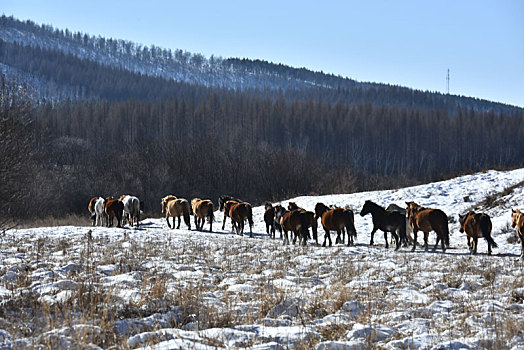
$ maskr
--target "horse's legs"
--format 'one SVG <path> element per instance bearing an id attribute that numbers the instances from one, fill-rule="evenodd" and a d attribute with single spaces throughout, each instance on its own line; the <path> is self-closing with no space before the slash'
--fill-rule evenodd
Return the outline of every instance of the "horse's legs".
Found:
<path id="1" fill-rule="evenodd" d="M 469 235 L 466 235 L 467 241 L 467 245 L 470 250 L 471 250 L 471 246 L 470 237 Z"/>
<path id="2" fill-rule="evenodd" d="M 524 236 L 519 233 L 520 238 L 521 242 L 521 259 L 524 259 Z"/>
<path id="3" fill-rule="evenodd" d="M 224 215 L 222 229 L 223 231 L 225 228 L 225 227 L 227 216 L 224 208 Z"/>
<path id="4" fill-rule="evenodd" d="M 428 251 L 428 244 L 429 232 L 425 232 L 423 231 L 424 247 L 425 251 Z"/>
<path id="5" fill-rule="evenodd" d="M 384 231 L 385 247 L 387 250 L 389 247 L 388 241 L 387 238 L 387 231 Z"/>
<path id="6" fill-rule="evenodd" d="M 418 230 L 414 229 L 413 230 L 413 246 L 412 251 L 416 251 L 415 250 L 417 243 L 417 236 Z"/>
<path id="7" fill-rule="evenodd" d="M 374 243 L 374 235 L 378 228 L 374 226 L 371 233 L 370 234 L 370 245 L 371 247 Z M 388 247 L 387 244 L 387 236 L 385 236 L 386 238 L 386 248 Z"/>
<path id="8" fill-rule="evenodd" d="M 178 218 L 178 222 L 177 229 L 178 229 L 180 228 L 181 218 L 180 216 L 176 217 Z M 174 222 L 175 218 L 173 216 L 173 228 L 174 226 Z"/>
<path id="9" fill-rule="evenodd" d="M 326 245 L 326 241 L 329 240 L 329 246 L 333 245 L 332 244 L 332 243 L 329 231 L 328 229 L 324 228 L 325 232 L 324 241 L 322 245 L 324 248 Z"/>
<path id="10" fill-rule="evenodd" d="M 477 253 L 478 238 L 476 237 L 474 237 L 473 240 L 473 248 L 472 253 L 475 254 Z"/>
<path id="11" fill-rule="evenodd" d="M 392 238 L 394 238 L 396 246 L 395 250 L 397 250 L 399 249 L 401 244 L 399 236 L 397 234 L 395 229 L 391 230 L 393 231 L 390 231 Z"/>
<path id="12" fill-rule="evenodd" d="M 286 245 L 286 243 L 289 243 L 287 230 L 283 229 L 284 234 L 283 235 L 283 245 Z"/>
<path id="13" fill-rule="evenodd" d="M 210 228 L 210 232 L 214 232 L 212 230 L 212 225 L 213 219 L 210 215 L 209 217 Z M 205 219 L 203 219 L 202 227 L 204 224 Z"/>

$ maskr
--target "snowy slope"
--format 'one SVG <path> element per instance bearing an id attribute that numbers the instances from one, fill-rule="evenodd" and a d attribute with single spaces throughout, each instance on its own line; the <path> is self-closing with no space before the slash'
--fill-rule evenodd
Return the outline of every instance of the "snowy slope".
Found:
<path id="1" fill-rule="evenodd" d="M 519 241 L 514 241 L 515 231 L 509 227 L 511 208 L 524 206 L 524 187 L 517 188 L 502 199 L 499 205 L 486 211 L 493 219 L 493 239 L 499 244 L 492 256 L 486 256 L 487 246 L 484 240 L 479 241 L 478 256 L 469 255 L 464 234 L 458 232 L 457 215 L 486 198 L 524 180 L 524 169 L 504 172 L 492 171 L 419 186 L 394 190 L 290 199 L 310 211 L 317 202 L 353 207 L 358 235 L 356 247 L 336 246 L 324 249 L 311 243 L 306 247 L 287 246 L 266 236 L 262 216 L 264 207 L 254 208 L 254 238 L 229 234 L 230 223 L 222 232 L 222 213 L 217 212 L 212 233 L 207 232 L 209 225 L 204 226 L 205 232 L 188 231 L 183 222 L 180 229 L 169 230 L 164 219 L 146 219 L 140 228 L 49 227 L 9 231 L 1 239 L 0 288 L 0 344 L 7 348 L 31 348 L 38 345 L 65 348 L 80 345 L 105 348 L 115 344 L 132 348 L 151 347 L 155 349 L 189 348 L 194 349 L 235 348 L 276 349 L 286 348 L 363 349 L 374 347 L 391 349 L 488 348 L 524 349 L 524 280 Z M 413 200 L 422 205 L 439 208 L 455 219 L 450 225 L 450 250 L 426 252 L 420 247 L 413 253 L 409 248 L 385 249 L 382 234 L 377 233 L 374 246 L 370 247 L 371 216 L 358 216 L 363 203 L 369 199 L 383 206 Z M 436 235 L 430 234 L 430 244 Z"/>

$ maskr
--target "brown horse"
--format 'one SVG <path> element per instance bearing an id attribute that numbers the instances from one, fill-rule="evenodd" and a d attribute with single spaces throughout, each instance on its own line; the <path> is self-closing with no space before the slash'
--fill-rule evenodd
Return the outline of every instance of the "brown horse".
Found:
<path id="1" fill-rule="evenodd" d="M 321 218 L 321 223 L 325 231 L 324 241 L 322 246 L 326 246 L 326 240 L 329 239 L 329 246 L 332 246 L 332 241 L 330 235 L 330 231 L 332 230 L 337 232 L 337 242 L 344 229 L 346 229 L 348 236 L 348 246 L 353 245 L 354 243 L 354 236 L 356 237 L 357 233 L 354 224 L 354 215 L 351 210 L 339 208 L 331 209 L 322 203 L 317 203 L 315 207 L 315 218 Z"/>
<path id="2" fill-rule="evenodd" d="M 95 204 L 99 197 L 92 197 L 90 201 L 88 207 L 88 209 L 91 215 L 92 222 L 92 226 L 95 226 L 96 220 Z"/>
<path id="3" fill-rule="evenodd" d="M 195 224 L 197 230 L 202 231 L 205 221 L 206 216 L 209 221 L 210 226 L 209 231 L 212 232 L 212 223 L 214 219 L 214 208 L 212 200 L 204 200 L 197 198 L 191 200 L 191 205 L 193 212 Z"/>
<path id="4" fill-rule="evenodd" d="M 230 210 L 233 205 L 241 202 L 234 200 L 227 200 L 226 202 L 222 203 L 222 209 L 224 212 L 224 216 L 222 230 L 223 228 L 224 230 L 227 217 L 230 217 Z M 234 221 L 232 221 L 232 231 L 236 231 L 236 225 Z"/>
<path id="5" fill-rule="evenodd" d="M 223 195 L 219 197 L 218 202 L 219 206 L 219 210 L 224 212 L 224 214 L 222 230 L 224 230 L 226 221 L 227 221 L 227 217 L 229 216 L 229 207 L 226 211 L 225 206 L 225 204 L 229 201 L 233 201 L 237 203 L 242 203 L 243 201 L 239 199 L 230 196 L 224 195 Z"/>
<path id="6" fill-rule="evenodd" d="M 521 243 L 521 253 L 520 257 L 524 260 L 524 213 L 519 209 L 515 209 L 517 210 L 512 209 L 512 227 L 515 228 L 520 239 Z"/>
<path id="7" fill-rule="evenodd" d="M 313 236 L 314 241 L 315 239 L 316 244 L 318 244 L 318 237 L 317 230 L 318 226 L 317 219 L 314 212 L 308 211 L 303 208 L 299 207 L 295 202 L 289 202 L 288 205 L 288 210 L 292 211 L 293 210 L 299 210 L 306 214 L 305 215 L 308 227 L 308 231 L 310 227 L 312 230 Z M 309 230 L 308 233 L 308 238 L 310 238 L 309 234 Z"/>
<path id="8" fill-rule="evenodd" d="M 415 250 L 417 242 L 417 232 L 420 230 L 424 232 L 424 245 L 426 252 L 428 249 L 428 237 L 430 231 L 434 231 L 437 235 L 436 243 L 433 249 L 435 251 L 440 240 L 442 251 L 445 252 L 447 246 L 449 246 L 449 232 L 447 215 L 440 209 L 425 208 L 412 201 L 410 202 L 406 202 L 407 205 L 406 216 L 412 229 L 413 229 L 414 239 L 412 251 Z"/>
<path id="9" fill-rule="evenodd" d="M 488 246 L 488 255 L 491 255 L 492 251 L 492 247 L 497 247 L 497 245 L 491 236 L 492 224 L 489 215 L 482 213 L 476 213 L 471 211 L 464 215 L 459 214 L 460 232 L 463 233 L 465 232 L 467 236 L 467 244 L 471 251 L 471 254 L 476 254 L 477 252 L 478 238 L 483 237 L 486 239 Z M 472 243 L 470 243 L 470 239 L 472 239 Z"/>
<path id="10" fill-rule="evenodd" d="M 307 215 L 303 211 L 299 210 L 295 210 L 291 211 L 285 211 L 281 217 L 280 222 L 281 227 L 284 232 L 284 239 L 283 244 L 289 244 L 288 230 L 294 233 L 293 244 L 295 244 L 298 237 L 299 239 L 299 244 L 306 245 L 308 236 L 308 230 Z"/>
<path id="11" fill-rule="evenodd" d="M 254 236 L 253 235 L 252 230 L 253 223 L 252 208 L 249 203 L 244 202 L 242 203 L 232 203 L 230 207 L 229 213 L 229 217 L 230 217 L 232 221 L 232 226 L 234 230 L 236 225 L 237 234 L 242 236 L 244 231 L 245 220 L 247 220 L 249 224 L 250 230 L 250 237 Z M 227 204 L 233 201 L 229 201 L 225 204 Z"/>
<path id="12" fill-rule="evenodd" d="M 104 210 L 107 216 L 107 226 L 109 227 L 113 225 L 113 218 L 116 217 L 117 219 L 117 227 L 121 227 L 122 217 L 124 208 L 124 204 L 119 200 L 116 200 L 111 197 L 108 197 L 105 201 L 105 203 Z"/>
<path id="13" fill-rule="evenodd" d="M 190 209 L 189 202 L 185 199 L 176 197 L 172 195 L 169 195 L 161 199 L 162 210 L 162 214 L 165 214 L 166 219 L 168 227 L 175 229 L 175 218 L 178 218 L 178 222 L 177 229 L 180 229 L 181 219 L 182 215 L 185 223 L 190 231 L 191 227 L 190 220 Z M 169 221 L 169 217 L 173 217 L 173 225 L 171 226 Z"/>

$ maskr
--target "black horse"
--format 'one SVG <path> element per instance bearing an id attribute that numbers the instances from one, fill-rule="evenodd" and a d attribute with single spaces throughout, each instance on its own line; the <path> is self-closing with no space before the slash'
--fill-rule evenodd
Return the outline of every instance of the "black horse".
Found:
<path id="1" fill-rule="evenodd" d="M 399 213 L 406 218 L 405 220 L 406 222 L 405 235 L 400 235 L 400 240 L 401 244 L 405 247 L 407 247 L 412 244 L 413 244 L 413 240 L 411 236 L 411 228 L 406 217 L 406 208 L 401 207 L 394 203 L 390 203 L 386 208 L 387 211 L 392 212 L 397 212 Z"/>
<path id="2" fill-rule="evenodd" d="M 400 241 L 399 237 L 405 237 L 406 233 L 406 221 L 405 216 L 398 212 L 392 212 L 388 211 L 374 202 L 367 200 L 362 209 L 360 215 L 365 216 L 371 212 L 373 224 L 373 229 L 371 233 L 370 245 L 373 245 L 374 234 L 379 229 L 384 232 L 385 244 L 386 248 L 388 248 L 387 232 L 390 232 L 394 238 L 396 243 L 396 250 L 400 249 Z M 399 230 L 399 235 L 395 232 Z"/>
<path id="3" fill-rule="evenodd" d="M 280 204 L 273 207 L 274 209 L 274 226 L 275 230 L 278 230 L 280 234 L 280 239 L 284 238 L 283 237 L 282 233 L 281 220 L 282 216 L 288 211 Z"/>

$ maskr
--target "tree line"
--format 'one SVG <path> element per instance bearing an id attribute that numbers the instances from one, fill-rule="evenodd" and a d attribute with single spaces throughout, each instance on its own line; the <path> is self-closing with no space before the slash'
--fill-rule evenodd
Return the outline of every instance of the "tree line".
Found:
<path id="1" fill-rule="evenodd" d="M 197 196 L 216 200 L 220 194 L 229 194 L 259 204 L 266 200 L 280 200 L 297 195 L 350 192 L 394 187 L 441 179 L 457 174 L 487 169 L 520 167 L 524 165 L 524 128 L 521 115 L 515 116 L 461 109 L 453 119 L 445 111 L 412 109 L 366 104 L 328 103 L 309 101 L 287 103 L 283 97 L 273 100 L 247 96 L 240 93 L 221 91 L 199 101 L 173 97 L 155 100 L 97 101 L 67 101 L 43 104 L 34 110 L 30 127 L 38 154 L 34 191 L 48 197 L 48 216 L 62 210 L 65 203 L 70 212 L 83 212 L 89 196 L 100 195 L 134 194 L 151 203 L 149 208 L 156 212 L 158 199 L 169 193 L 189 198 Z"/>

